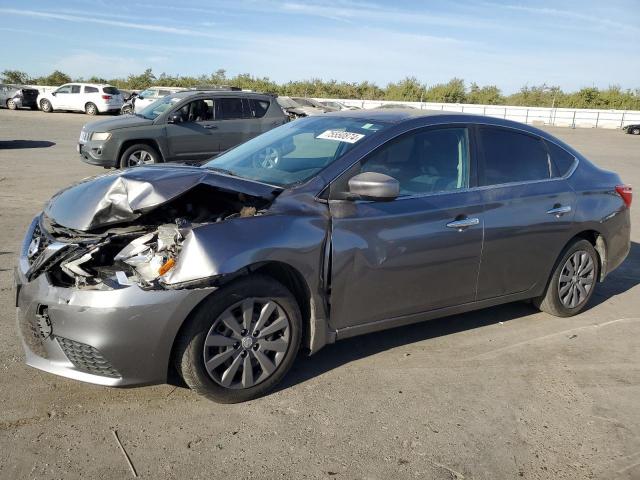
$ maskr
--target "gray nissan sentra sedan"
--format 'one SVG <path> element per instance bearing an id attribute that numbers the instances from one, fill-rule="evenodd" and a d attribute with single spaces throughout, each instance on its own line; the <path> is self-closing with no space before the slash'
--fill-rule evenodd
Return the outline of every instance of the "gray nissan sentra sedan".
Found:
<path id="1" fill-rule="evenodd" d="M 515 122 L 470 115 L 389 110 L 340 112 L 293 121 L 244 143 L 200 167 L 159 165 L 134 168 L 88 179 L 56 194 L 29 226 L 16 271 L 16 306 L 28 365 L 59 375 L 112 387 L 164 383 L 174 368 L 194 391 L 220 402 L 239 402 L 264 394 L 283 378 L 301 349 L 313 354 L 327 344 L 343 338 L 499 304 L 529 299 L 541 310 L 563 318 L 583 311 L 599 282 L 623 262 L 629 250 L 631 189 L 614 173 L 599 169 L 574 149 L 545 132 Z"/>

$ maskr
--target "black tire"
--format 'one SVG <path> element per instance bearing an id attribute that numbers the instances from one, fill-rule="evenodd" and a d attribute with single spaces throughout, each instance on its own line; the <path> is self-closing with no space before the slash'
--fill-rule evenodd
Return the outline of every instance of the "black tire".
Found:
<path id="1" fill-rule="evenodd" d="M 43 112 L 47 113 L 51 113 L 53 110 L 52 106 L 49 100 L 44 99 L 40 101 L 40 108 Z"/>
<path id="2" fill-rule="evenodd" d="M 126 168 L 138 166 L 145 164 L 153 164 L 162 162 L 162 158 L 159 152 L 154 148 L 146 144 L 135 144 L 125 149 L 120 157 L 119 162 L 120 168 Z M 139 158 L 143 162 L 136 165 L 132 163 L 132 158 Z"/>
<path id="3" fill-rule="evenodd" d="M 133 108 L 130 106 L 125 106 L 127 107 L 122 107 L 121 112 L 121 114 L 132 114 L 133 112 Z"/>
<path id="4" fill-rule="evenodd" d="M 14 100 L 12 99 L 8 99 L 6 103 L 7 108 L 11 110 L 15 110 L 17 109 L 17 105 L 16 105 Z"/>
<path id="5" fill-rule="evenodd" d="M 569 317 L 578 314 L 587 306 L 596 286 L 600 272 L 600 260 L 597 252 L 589 241 L 582 239 L 573 242 L 566 247 L 559 258 L 543 295 L 533 299 L 533 304 L 542 311 L 558 317 Z M 566 274 L 565 267 L 571 258 L 578 254 L 578 252 L 584 252 L 589 256 L 593 266 L 592 274 L 586 273 L 593 277 L 585 296 L 578 291 L 581 285 L 583 290 L 588 286 L 581 282 L 580 270 L 574 275 L 563 275 L 563 269 Z M 567 305 L 566 298 L 572 294 L 567 293 L 563 302 L 560 291 L 568 286 L 569 290 L 573 289 L 573 282 L 575 282 L 574 294 L 581 296 L 580 301 L 573 306 Z M 571 278 L 570 282 L 565 282 L 561 286 L 561 275 L 563 279 Z M 587 271 L 587 267 L 583 271 Z"/>
<path id="6" fill-rule="evenodd" d="M 85 106 L 85 113 L 88 115 L 94 116 L 98 114 L 99 112 L 96 105 L 92 102 L 88 102 Z"/>
<path id="7" fill-rule="evenodd" d="M 635 127 L 630 130 L 630 133 L 634 135 L 640 135 L 640 129 L 639 127 Z"/>
<path id="8" fill-rule="evenodd" d="M 283 378 L 294 363 L 301 344 L 302 332 L 302 321 L 299 307 L 295 299 L 286 287 L 269 277 L 258 275 L 251 275 L 237 280 L 217 291 L 202 302 L 192 314 L 182 329 L 176 341 L 173 353 L 173 361 L 176 369 L 186 384 L 197 393 L 219 403 L 235 403 L 247 401 L 264 395 L 275 387 Z M 289 338 L 286 352 L 271 374 L 263 380 L 248 388 L 241 387 L 231 388 L 224 387 L 210 376 L 205 366 L 205 340 L 221 315 L 240 301 L 248 298 L 261 299 L 275 302 L 287 315 L 289 322 Z M 243 340 L 241 346 L 227 347 L 241 350 L 245 344 Z M 234 375 L 240 374 L 239 369 Z"/>

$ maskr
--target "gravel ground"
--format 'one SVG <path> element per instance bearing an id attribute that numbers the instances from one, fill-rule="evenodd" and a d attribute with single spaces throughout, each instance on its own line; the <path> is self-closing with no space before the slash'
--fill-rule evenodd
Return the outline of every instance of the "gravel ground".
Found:
<path id="1" fill-rule="evenodd" d="M 43 373 L 25 366 L 15 326 L 15 313 L 12 303 L 12 269 L 26 225 L 48 197 L 71 182 L 104 171 L 81 163 L 74 149 L 81 125 L 89 119 L 85 115 L 1 110 L 0 115 L 0 333 L 0 478 L 129 478 L 133 477 L 111 431 L 115 429 L 141 478 L 305 478 L 368 479 L 413 478 L 431 479 L 640 478 L 640 232 L 635 227 L 630 257 L 597 291 L 590 308 L 577 317 L 562 319 L 543 314 L 522 303 L 492 308 L 347 340 L 328 347 L 313 357 L 301 357 L 280 390 L 264 398 L 240 405 L 218 405 L 202 399 L 187 390 L 167 385 L 123 390 L 88 385 Z M 619 171 L 626 182 L 640 186 L 640 138 L 608 130 L 555 128 L 552 132 L 575 146 L 601 166 Z M 640 223 L 637 205 L 631 215 L 636 226 Z"/>

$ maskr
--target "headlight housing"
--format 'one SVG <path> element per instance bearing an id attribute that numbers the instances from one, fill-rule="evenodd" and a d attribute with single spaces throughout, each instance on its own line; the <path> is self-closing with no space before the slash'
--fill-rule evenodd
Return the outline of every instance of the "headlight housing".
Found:
<path id="1" fill-rule="evenodd" d="M 91 140 L 94 141 L 104 141 L 108 140 L 111 136 L 111 133 L 105 132 L 95 132 L 91 134 Z"/>

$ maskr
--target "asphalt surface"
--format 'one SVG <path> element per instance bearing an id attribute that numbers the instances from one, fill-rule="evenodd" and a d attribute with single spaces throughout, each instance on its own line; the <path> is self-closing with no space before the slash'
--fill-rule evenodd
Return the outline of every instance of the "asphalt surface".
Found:
<path id="1" fill-rule="evenodd" d="M 240 405 L 219 405 L 203 399 L 185 389 L 167 385 L 124 390 L 93 386 L 46 374 L 25 366 L 16 328 L 12 292 L 12 270 L 27 224 L 52 194 L 72 182 L 104 171 L 81 163 L 74 149 L 81 125 L 90 119 L 86 115 L 0 110 L 0 479 L 40 478 L 133 478 L 131 471 L 113 435 L 115 429 L 140 478 L 291 478 L 374 479 L 407 478 L 435 479 L 640 478 L 640 231 L 639 204 L 633 210 L 633 246 L 628 260 L 598 288 L 589 309 L 577 317 L 561 319 L 544 314 L 521 302 L 342 341 L 311 357 L 301 357 L 277 393 Z M 556 128 L 552 130 L 603 167 L 618 171 L 626 182 L 640 186 L 640 138 L 617 131 Z"/>

